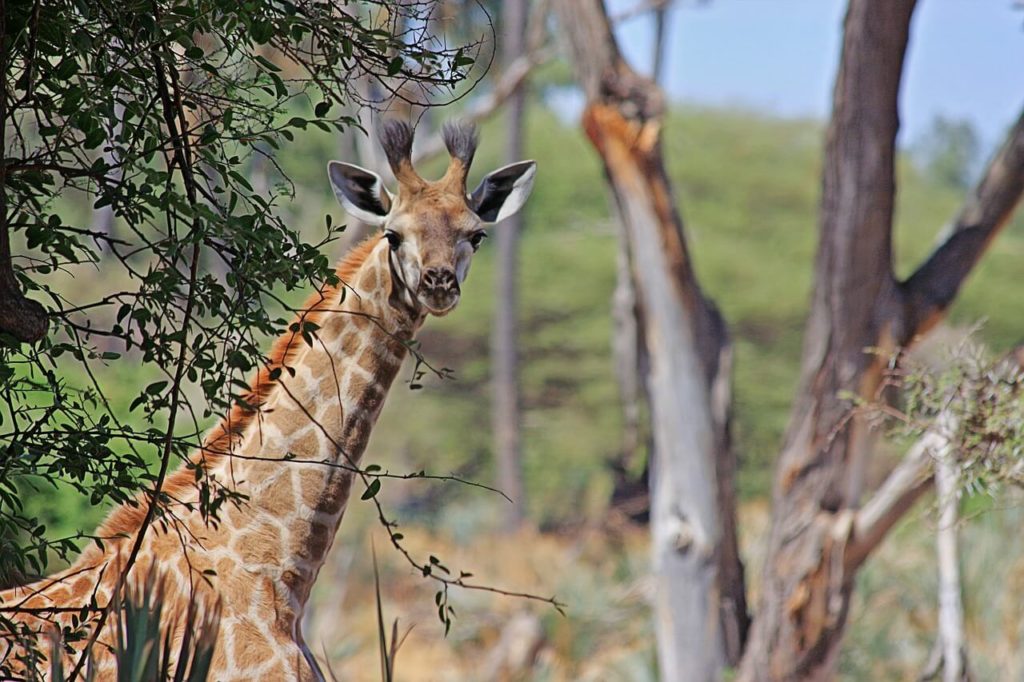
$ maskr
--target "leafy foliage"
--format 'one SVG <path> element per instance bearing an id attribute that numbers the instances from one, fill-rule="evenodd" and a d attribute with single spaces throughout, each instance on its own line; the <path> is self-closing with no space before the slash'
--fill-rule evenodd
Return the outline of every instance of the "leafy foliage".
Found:
<path id="1" fill-rule="evenodd" d="M 994 360 L 980 347 L 965 343 L 958 346 L 938 369 L 911 363 L 900 374 L 904 402 L 899 429 L 902 434 L 919 436 L 939 422 L 953 427 L 942 434 L 950 439 L 952 450 L 956 454 L 960 480 L 965 494 L 996 494 L 1008 485 L 1020 486 L 1024 481 L 1024 376 L 1018 359 L 1013 357 Z"/>
<path id="2" fill-rule="evenodd" d="M 112 653 L 118 680 L 125 682 L 150 682 L 156 680 L 172 680 L 184 682 L 203 682 L 208 679 L 217 640 L 217 634 L 220 624 L 220 608 L 216 605 L 208 611 L 201 611 L 193 595 L 184 614 L 179 616 L 183 635 L 176 652 L 172 642 L 174 629 L 163 630 L 165 582 L 157 578 L 155 572 L 150 572 L 145 582 L 139 589 L 129 588 L 124 598 L 117 598 L 112 605 L 116 636 Z M 54 682 L 63 682 L 67 677 L 60 647 L 60 638 L 55 636 L 52 641 L 50 664 L 51 678 Z M 94 645 L 87 653 L 85 681 L 94 679 L 98 665 L 93 656 L 98 649 Z"/>
<path id="3" fill-rule="evenodd" d="M 0 579 L 7 583 L 44 571 L 51 552 L 65 558 L 76 549 L 76 538 L 47 539 L 45 526 L 24 511 L 24 490 L 68 483 L 95 504 L 131 502 L 140 489 L 151 489 L 154 503 L 170 463 L 197 446 L 204 418 L 226 411 L 262 359 L 265 336 L 279 333 L 288 322 L 280 296 L 292 290 L 313 288 L 334 277 L 329 259 L 319 250 L 342 229 L 328 217 L 316 243 L 309 243 L 282 219 L 281 206 L 294 195 L 294 187 L 274 160 L 274 153 L 303 130 L 342 131 L 355 123 L 343 107 L 361 103 L 357 81 L 426 104 L 454 96 L 478 56 L 479 42 L 448 43 L 430 32 L 433 2 L 367 2 L 356 8 L 323 1 L 109 0 L 4 1 L 0 48 L 5 86 L 0 95 L 3 159 L 0 169 L 0 235 L 6 248 L 0 261 L 26 293 L 43 301 L 50 314 L 50 333 L 32 347 L 0 332 Z M 140 387 L 130 401 L 131 420 L 108 399 L 111 386 L 96 380 L 97 368 L 122 363 Z M 203 515 L 214 514 L 231 494 L 196 471 Z M 69 212 L 67 196 L 86 198 L 92 211 Z M 72 364 L 80 365 L 84 386 L 67 381 Z M 109 225 L 96 226 L 104 212 L 115 218 Z M 147 522 L 159 514 L 153 503 Z"/>

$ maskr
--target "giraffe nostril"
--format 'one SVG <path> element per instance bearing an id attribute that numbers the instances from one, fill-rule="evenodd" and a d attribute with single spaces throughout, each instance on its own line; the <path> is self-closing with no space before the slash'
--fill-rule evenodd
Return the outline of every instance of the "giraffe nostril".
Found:
<path id="1" fill-rule="evenodd" d="M 453 270 L 449 268 L 437 267 L 433 267 L 425 270 L 422 281 L 425 287 L 431 289 L 449 289 L 457 287 L 457 279 Z"/>

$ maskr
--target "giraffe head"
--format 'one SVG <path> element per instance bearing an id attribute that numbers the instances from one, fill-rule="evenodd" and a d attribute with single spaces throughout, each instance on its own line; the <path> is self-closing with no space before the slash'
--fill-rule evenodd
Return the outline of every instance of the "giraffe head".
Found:
<path id="1" fill-rule="evenodd" d="M 414 169 L 411 159 L 413 129 L 407 124 L 391 120 L 382 125 L 380 140 L 398 184 L 397 194 L 389 192 L 378 174 L 354 165 L 335 161 L 328 163 L 328 173 L 335 194 L 349 215 L 359 220 L 383 227 L 383 237 L 389 243 L 393 302 L 441 316 L 450 312 L 459 301 L 462 284 L 468 273 L 472 256 L 486 236 L 486 228 L 516 213 L 524 204 L 532 188 L 536 167 L 533 161 L 517 162 L 486 175 L 473 193 L 467 193 L 466 179 L 477 145 L 477 133 L 472 125 L 447 123 L 443 129 L 443 138 L 451 158 L 446 174 L 438 181 L 426 181 Z"/>

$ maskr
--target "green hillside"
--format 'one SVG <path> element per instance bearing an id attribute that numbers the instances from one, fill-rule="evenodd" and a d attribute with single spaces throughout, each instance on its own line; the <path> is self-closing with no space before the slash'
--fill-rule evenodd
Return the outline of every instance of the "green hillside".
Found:
<path id="1" fill-rule="evenodd" d="M 665 156 L 672 175 L 701 280 L 730 323 L 737 346 L 735 385 L 737 445 L 741 459 L 740 488 L 747 499 L 765 495 L 796 380 L 815 240 L 822 125 L 808 120 L 777 120 L 741 111 L 684 109 L 673 112 L 665 127 Z M 528 152 L 540 168 L 522 245 L 522 360 L 525 410 L 524 441 L 531 517 L 543 525 L 601 515 L 612 486 L 606 463 L 618 453 L 621 426 L 611 368 L 609 303 L 615 279 L 616 226 L 610 221 L 602 171 L 578 128 L 560 123 L 549 111 L 534 107 L 529 116 Z M 485 245 L 475 263 L 459 310 L 447 318 L 429 321 L 421 337 L 424 353 L 434 365 L 454 368 L 456 381 L 428 378 L 422 391 L 410 391 L 402 380 L 396 383 L 367 456 L 394 470 L 458 471 L 486 483 L 492 478 L 487 352 L 493 292 L 492 250 Z M 972 278 L 951 317 L 957 325 L 987 319 L 980 336 L 998 349 L 1018 340 L 1020 311 L 1012 285 L 1024 248 L 1024 223 L 1018 218 Z M 932 182 L 909 163 L 901 163 L 896 256 L 902 274 L 927 252 L 960 203 L 959 192 Z M 324 178 L 325 161 L 339 156 L 335 138 L 311 131 L 282 153 L 279 162 L 295 179 L 298 196 L 289 209 L 298 224 L 309 225 L 310 240 L 319 236 L 325 212 L 343 219 Z M 438 510 L 438 498 L 450 505 L 442 520 L 452 526 L 487 524 L 498 514 L 498 499 L 455 485 L 436 492 L 420 484 L 404 490 L 400 500 L 424 513 Z M 71 495 L 41 491 L 28 503 L 56 533 L 91 528 L 103 513 Z M 485 124 L 472 181 L 500 163 L 502 121 Z M 144 381 L 121 361 L 99 377 L 114 387 L 114 401 L 127 404 Z M 110 284 L 95 270 L 74 284 L 100 290 Z M 464 503 L 473 513 L 454 513 Z"/>
<path id="2" fill-rule="evenodd" d="M 730 321 L 737 348 L 735 384 L 737 445 L 742 462 L 740 485 L 745 496 L 763 496 L 769 491 L 771 466 L 784 429 L 797 376 L 815 242 L 822 126 L 814 121 L 769 119 L 743 112 L 688 109 L 674 112 L 665 128 L 665 154 L 686 223 L 700 279 Z M 531 115 L 528 150 L 541 169 L 527 215 L 528 227 L 522 246 L 522 296 L 526 463 L 532 515 L 540 522 L 603 509 L 610 484 L 602 463 L 617 454 L 620 424 L 611 372 L 609 302 L 614 284 L 615 225 L 609 219 L 602 173 L 581 132 L 561 125 L 545 111 Z M 475 265 L 461 309 L 448 319 L 430 321 L 422 337 L 426 354 L 457 370 L 458 382 L 429 385 L 423 393 L 394 392 L 371 447 L 371 456 L 431 468 L 458 467 L 481 457 L 486 468 L 489 439 L 486 347 L 492 294 L 490 254 L 485 251 Z M 1024 221 L 1016 220 L 971 280 L 951 317 L 955 325 L 987 320 L 980 337 L 995 347 L 1005 347 L 1017 341 L 1019 309 L 1011 286 L 1024 246 Z M 953 216 L 961 200 L 958 191 L 932 183 L 908 163 L 901 163 L 897 237 L 898 268 L 902 274 L 929 251 L 943 225 Z M 500 146 L 500 121 L 484 129 L 485 149 L 476 165 L 479 172 L 497 163 L 489 150 Z"/>

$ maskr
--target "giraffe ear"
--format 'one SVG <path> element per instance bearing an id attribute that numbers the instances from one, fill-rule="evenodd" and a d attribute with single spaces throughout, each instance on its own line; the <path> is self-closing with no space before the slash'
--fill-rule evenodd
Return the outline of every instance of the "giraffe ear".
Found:
<path id="1" fill-rule="evenodd" d="M 358 220 L 375 226 L 383 223 L 392 205 L 392 198 L 379 175 L 355 165 L 331 160 L 328 164 L 328 174 L 335 195 L 348 214 Z"/>
<path id="2" fill-rule="evenodd" d="M 525 203 L 532 190 L 537 164 L 533 161 L 523 161 L 503 167 L 485 176 L 478 187 L 474 190 L 469 199 L 469 207 L 486 223 L 496 223 L 518 212 Z"/>

